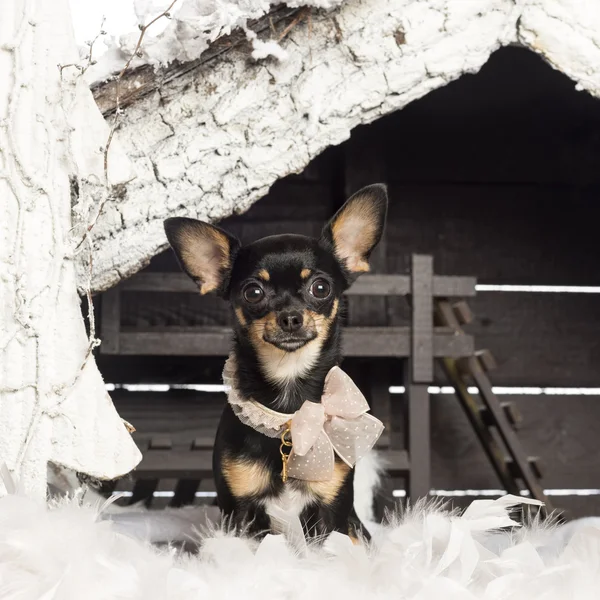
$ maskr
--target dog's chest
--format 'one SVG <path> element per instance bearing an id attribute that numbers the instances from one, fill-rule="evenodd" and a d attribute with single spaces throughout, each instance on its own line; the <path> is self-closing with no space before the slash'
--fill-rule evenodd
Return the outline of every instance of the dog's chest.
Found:
<path id="1" fill-rule="evenodd" d="M 304 484 L 289 484 L 284 486 L 282 491 L 276 496 L 271 496 L 263 501 L 266 512 L 269 514 L 272 508 L 283 510 L 290 515 L 299 516 L 307 506 L 315 502 L 315 497 L 308 490 Z"/>

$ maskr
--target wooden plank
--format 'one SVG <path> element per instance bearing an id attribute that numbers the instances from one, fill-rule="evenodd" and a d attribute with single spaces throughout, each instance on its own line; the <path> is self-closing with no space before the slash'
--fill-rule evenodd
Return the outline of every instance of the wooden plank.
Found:
<path id="1" fill-rule="evenodd" d="M 163 437 L 170 439 L 173 447 L 190 449 L 195 439 L 197 447 L 212 448 L 216 431 L 226 400 L 225 393 L 205 393 L 190 391 L 172 390 L 166 393 L 130 392 L 119 391 L 111 393 L 114 405 L 122 418 L 133 424 L 136 429 L 132 437 L 144 453 L 147 450 L 151 441 Z"/>
<path id="2" fill-rule="evenodd" d="M 598 488 L 600 473 L 597 458 L 600 454 L 600 438 L 597 433 L 597 424 L 600 420 L 600 395 L 571 397 L 547 396 L 510 396 L 523 416 L 519 437 L 527 454 L 541 457 L 547 468 L 542 482 L 545 488 L 561 489 Z M 159 436 L 170 436 L 174 446 L 188 455 L 193 440 L 199 436 L 209 451 L 212 446 L 220 414 L 225 401 L 224 394 L 191 393 L 187 399 L 172 393 L 155 394 L 118 392 L 112 394 L 119 414 L 137 427 L 134 438 L 146 455 L 148 439 Z M 493 489 L 503 487 L 491 466 L 472 428 L 453 395 L 431 395 L 432 458 L 432 487 L 439 489 Z M 402 425 L 403 397 L 395 394 L 392 398 L 392 419 Z"/>
<path id="3" fill-rule="evenodd" d="M 141 462 L 132 474 L 137 480 L 150 480 L 156 478 L 164 477 L 195 480 L 212 478 L 212 450 L 193 451 L 178 449 L 167 451 L 146 451 Z M 406 475 L 409 469 L 409 458 L 407 452 L 398 450 L 381 452 L 382 458 L 389 467 L 388 471 L 393 477 Z"/>
<path id="4" fill-rule="evenodd" d="M 545 489 L 599 489 L 600 471 L 597 458 L 600 454 L 600 438 L 597 433 L 597 424 L 600 420 L 600 396 L 561 397 L 557 396 L 511 396 L 523 417 L 518 436 L 527 455 L 539 456 L 546 466 L 542 484 Z M 434 395 L 431 402 L 432 444 L 432 486 L 438 489 L 506 489 L 495 474 L 473 430 L 455 398 L 450 395 Z"/>
<path id="5" fill-rule="evenodd" d="M 470 303 L 475 316 L 475 321 L 464 329 L 475 337 L 478 348 L 488 348 L 492 353 L 498 365 L 491 376 L 495 386 L 543 386 L 574 387 L 584 386 L 595 387 L 599 385 L 600 361 L 600 303 L 598 295 L 586 294 L 557 294 L 481 293 Z"/>
<path id="6" fill-rule="evenodd" d="M 120 355 L 168 355 L 227 356 L 231 348 L 231 330 L 227 328 L 169 328 L 159 331 L 132 332 L 126 331 L 121 333 L 121 344 Z M 374 357 L 407 357 L 410 351 L 410 329 L 398 327 L 392 328 L 362 327 L 344 329 L 342 352 L 345 356 Z M 474 351 L 473 339 L 468 336 L 457 336 L 447 332 L 436 332 L 433 338 L 433 354 L 438 357 L 442 356 L 461 357 L 467 356 Z"/>
<path id="7" fill-rule="evenodd" d="M 231 306 L 216 295 L 201 296 L 197 293 L 152 293 L 126 292 L 121 295 L 121 325 L 123 329 L 131 328 L 142 330 L 152 327 L 187 326 L 231 326 L 232 322 Z"/>
<path id="8" fill-rule="evenodd" d="M 431 256 L 413 255 L 411 273 L 411 307 L 412 311 L 411 326 L 411 358 L 412 372 L 411 381 L 415 383 L 430 383 L 433 379 L 433 288 L 433 261 Z"/>
<path id="9" fill-rule="evenodd" d="M 152 272 L 144 271 L 129 279 L 125 280 L 118 286 L 121 291 L 132 292 L 187 292 L 197 294 L 199 289 L 190 278 L 183 273 L 161 272 Z M 375 275 L 362 275 L 345 294 L 349 295 L 404 296 L 410 294 L 410 277 L 405 275 L 373 274 Z M 433 277 L 433 295 L 447 297 L 467 297 L 475 295 L 476 278 L 470 277 L 437 276 Z"/>
<path id="10" fill-rule="evenodd" d="M 183 479 L 202 479 L 212 477 L 212 450 L 205 450 L 191 451 L 187 449 L 174 449 L 167 451 L 146 451 L 140 463 L 133 473 L 134 477 L 138 479 L 148 479 L 164 477 Z"/>

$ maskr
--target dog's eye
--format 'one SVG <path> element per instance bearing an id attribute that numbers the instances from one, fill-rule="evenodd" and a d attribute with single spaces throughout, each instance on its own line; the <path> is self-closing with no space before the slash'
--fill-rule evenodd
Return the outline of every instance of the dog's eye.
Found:
<path id="1" fill-rule="evenodd" d="M 246 301 L 251 304 L 255 304 L 262 300 L 264 296 L 264 291 L 259 285 L 255 284 L 249 284 L 244 288 L 243 292 L 243 296 Z"/>
<path id="2" fill-rule="evenodd" d="M 331 287 L 329 283 L 324 279 L 316 279 L 311 285 L 310 289 L 310 293 L 316 298 L 320 299 L 324 299 L 329 296 L 331 291 Z"/>

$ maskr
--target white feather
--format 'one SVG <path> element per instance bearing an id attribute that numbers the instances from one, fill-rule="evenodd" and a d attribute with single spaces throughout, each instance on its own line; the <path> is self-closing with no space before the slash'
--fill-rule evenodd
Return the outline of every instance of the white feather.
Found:
<path id="1" fill-rule="evenodd" d="M 353 546 L 345 536 L 333 535 L 320 547 L 308 546 L 300 556 L 279 536 L 268 536 L 260 542 L 215 530 L 203 538 L 201 552 L 196 556 L 161 550 L 125 534 L 119 523 L 122 513 L 110 515 L 110 521 L 99 519 L 97 509 L 81 506 L 78 499 L 69 499 L 47 506 L 13 494 L 0 498 L 0 597 L 4 600 L 57 600 L 123 598 L 145 600 L 193 600 L 200 598 L 259 600 L 270 598 L 366 600 L 388 598 L 428 600 L 451 599 L 534 599 L 556 600 L 596 598 L 600 583 L 600 529 L 596 520 L 571 526 L 571 535 L 560 537 L 560 528 L 521 528 L 513 535 L 505 534 L 495 552 L 488 543 L 494 534 L 486 527 L 509 521 L 509 499 L 475 505 L 463 518 L 432 505 L 422 504 L 396 517 L 379 531 L 369 546 Z M 161 514 L 149 510 L 148 519 L 161 519 Z M 553 552 L 542 552 L 550 546 Z"/>

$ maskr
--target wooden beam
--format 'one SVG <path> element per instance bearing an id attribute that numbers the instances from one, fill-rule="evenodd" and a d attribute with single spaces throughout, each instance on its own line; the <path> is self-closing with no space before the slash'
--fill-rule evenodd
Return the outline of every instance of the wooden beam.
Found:
<path id="1" fill-rule="evenodd" d="M 142 272 L 120 283 L 117 289 L 128 292 L 181 292 L 198 293 L 198 288 L 188 276 L 182 273 Z M 411 290 L 411 281 L 408 275 L 396 275 L 374 274 L 361 276 L 345 294 L 351 296 L 358 295 L 387 296 L 407 296 Z M 433 295 L 437 297 L 470 297 L 475 296 L 475 289 L 476 279 L 472 277 L 463 277 L 443 276 L 435 275 L 433 279 Z M 106 292 L 103 297 L 112 292 Z"/>
<path id="2" fill-rule="evenodd" d="M 195 451 L 184 449 L 164 450 L 166 451 L 150 450 L 145 452 L 141 462 L 132 474 L 136 479 L 149 479 L 165 477 L 190 480 L 203 479 L 212 477 L 212 450 L 203 450 Z"/>
<path id="3" fill-rule="evenodd" d="M 141 462 L 132 474 L 135 479 L 151 480 L 163 478 L 174 478 L 192 480 L 212 478 L 212 449 L 195 451 L 180 449 L 165 451 L 146 451 Z M 406 475 L 409 471 L 409 457 L 406 451 L 400 450 L 389 450 L 380 452 L 381 457 L 385 462 L 389 474 L 393 477 Z"/>
<path id="4" fill-rule="evenodd" d="M 231 349 L 232 334 L 230 328 L 166 328 L 160 331 L 125 331 L 120 334 L 120 355 L 227 356 Z M 354 327 L 344 329 L 342 354 L 347 357 L 406 357 L 410 354 L 411 337 L 409 327 Z M 436 329 L 432 338 L 433 356 L 437 357 L 448 356 L 456 358 L 468 356 L 474 352 L 473 338 L 469 336 L 457 336 L 445 329 Z"/>

